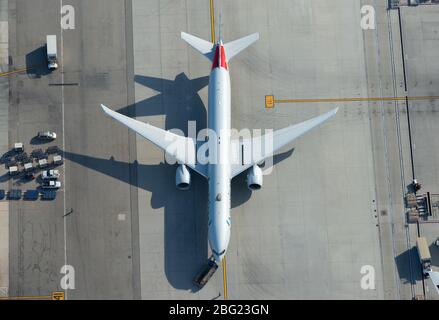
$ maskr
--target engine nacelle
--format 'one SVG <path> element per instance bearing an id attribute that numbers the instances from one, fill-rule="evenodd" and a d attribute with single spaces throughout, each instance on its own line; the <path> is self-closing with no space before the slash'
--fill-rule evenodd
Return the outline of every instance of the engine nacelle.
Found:
<path id="1" fill-rule="evenodd" d="M 179 165 L 176 171 L 176 175 L 175 179 L 176 187 L 181 190 L 187 190 L 190 188 L 191 180 L 191 176 L 189 171 L 185 165 Z"/>
<path id="2" fill-rule="evenodd" d="M 262 170 L 259 166 L 255 165 L 251 168 L 250 168 L 247 174 L 247 186 L 250 190 L 254 191 L 256 190 L 260 190 L 263 184 L 263 177 Z"/>

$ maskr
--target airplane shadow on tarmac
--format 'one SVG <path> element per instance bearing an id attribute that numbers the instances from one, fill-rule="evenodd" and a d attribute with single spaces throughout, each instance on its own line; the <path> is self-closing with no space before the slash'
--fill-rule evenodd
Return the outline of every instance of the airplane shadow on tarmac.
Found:
<path id="1" fill-rule="evenodd" d="M 169 282 L 174 288 L 197 291 L 192 282 L 194 277 L 206 263 L 208 257 L 207 224 L 208 220 L 207 209 L 207 180 L 192 171 L 192 185 L 188 191 L 178 191 L 175 186 L 175 175 L 176 165 L 171 165 L 164 163 L 153 165 L 142 164 L 135 161 L 131 163 L 119 161 L 111 155 L 106 158 L 99 158 L 65 151 L 65 158 L 84 167 L 91 169 L 150 192 L 151 196 L 151 204 L 152 209 L 164 208 L 164 258 L 166 276 Z M 136 75 L 134 81 L 162 93 L 132 105 L 121 108 L 117 111 L 126 115 L 146 116 L 163 114 L 166 116 L 165 129 L 179 128 L 187 135 L 188 121 L 196 121 L 197 131 L 207 127 L 207 116 L 206 109 L 197 92 L 208 84 L 209 76 L 189 80 L 184 73 L 179 73 L 174 80 L 170 80 Z M 252 192 L 246 188 L 245 174 L 241 174 L 232 180 L 232 208 L 239 206 L 249 200 Z M 275 164 L 291 156 L 293 149 L 274 156 L 273 163 Z M 133 172 L 137 178 L 131 179 L 127 172 Z M 104 121 L 115 121 L 108 118 L 102 113 Z"/>

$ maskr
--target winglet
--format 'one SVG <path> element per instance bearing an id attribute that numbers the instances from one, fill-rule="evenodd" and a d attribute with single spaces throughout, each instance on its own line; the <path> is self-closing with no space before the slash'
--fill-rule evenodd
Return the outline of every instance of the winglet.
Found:
<path id="1" fill-rule="evenodd" d="M 106 114 L 109 114 L 108 109 L 109 111 L 109 108 L 102 104 L 101 103 L 101 107 Z"/>

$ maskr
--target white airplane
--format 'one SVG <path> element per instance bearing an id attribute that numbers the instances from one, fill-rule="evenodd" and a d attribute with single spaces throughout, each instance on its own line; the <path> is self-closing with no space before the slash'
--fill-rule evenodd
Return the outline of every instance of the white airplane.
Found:
<path id="1" fill-rule="evenodd" d="M 125 116 L 106 107 L 101 105 L 106 114 L 130 128 L 176 159 L 179 164 L 176 171 L 176 187 L 185 191 L 190 187 L 191 179 L 189 168 L 206 178 L 208 182 L 208 235 L 210 247 L 217 265 L 221 262 L 226 253 L 229 244 L 231 223 L 230 211 L 231 205 L 231 179 L 247 170 L 247 185 L 250 190 L 257 190 L 262 187 L 263 177 L 262 170 L 259 165 L 277 151 L 308 131 L 324 122 L 336 114 L 338 108 L 314 118 L 273 132 L 272 137 L 272 149 L 264 150 L 250 161 L 236 163 L 232 162 L 232 145 L 240 145 L 230 137 L 231 123 L 231 94 L 229 68 L 228 61 L 260 38 L 258 32 L 231 42 L 223 44 L 220 30 L 219 40 L 215 43 L 203 40 L 192 35 L 182 32 L 180 37 L 212 62 L 208 93 L 208 129 L 215 134 L 216 141 L 212 142 L 210 134 L 208 143 L 216 143 L 216 160 L 203 164 L 196 161 L 197 149 L 196 141 L 192 138 L 181 136 Z M 254 148 L 261 146 L 264 137 L 255 137 L 243 143 L 247 146 L 249 142 Z"/>

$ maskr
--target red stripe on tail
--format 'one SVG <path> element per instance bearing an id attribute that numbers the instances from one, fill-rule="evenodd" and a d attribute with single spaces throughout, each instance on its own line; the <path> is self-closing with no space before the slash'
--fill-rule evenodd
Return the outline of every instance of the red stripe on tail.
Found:
<path id="1" fill-rule="evenodd" d="M 225 51 L 224 46 L 220 45 L 217 45 L 215 49 L 215 52 L 213 60 L 212 69 L 212 70 L 219 67 L 223 68 L 227 70 L 228 70 L 228 66 Z"/>

